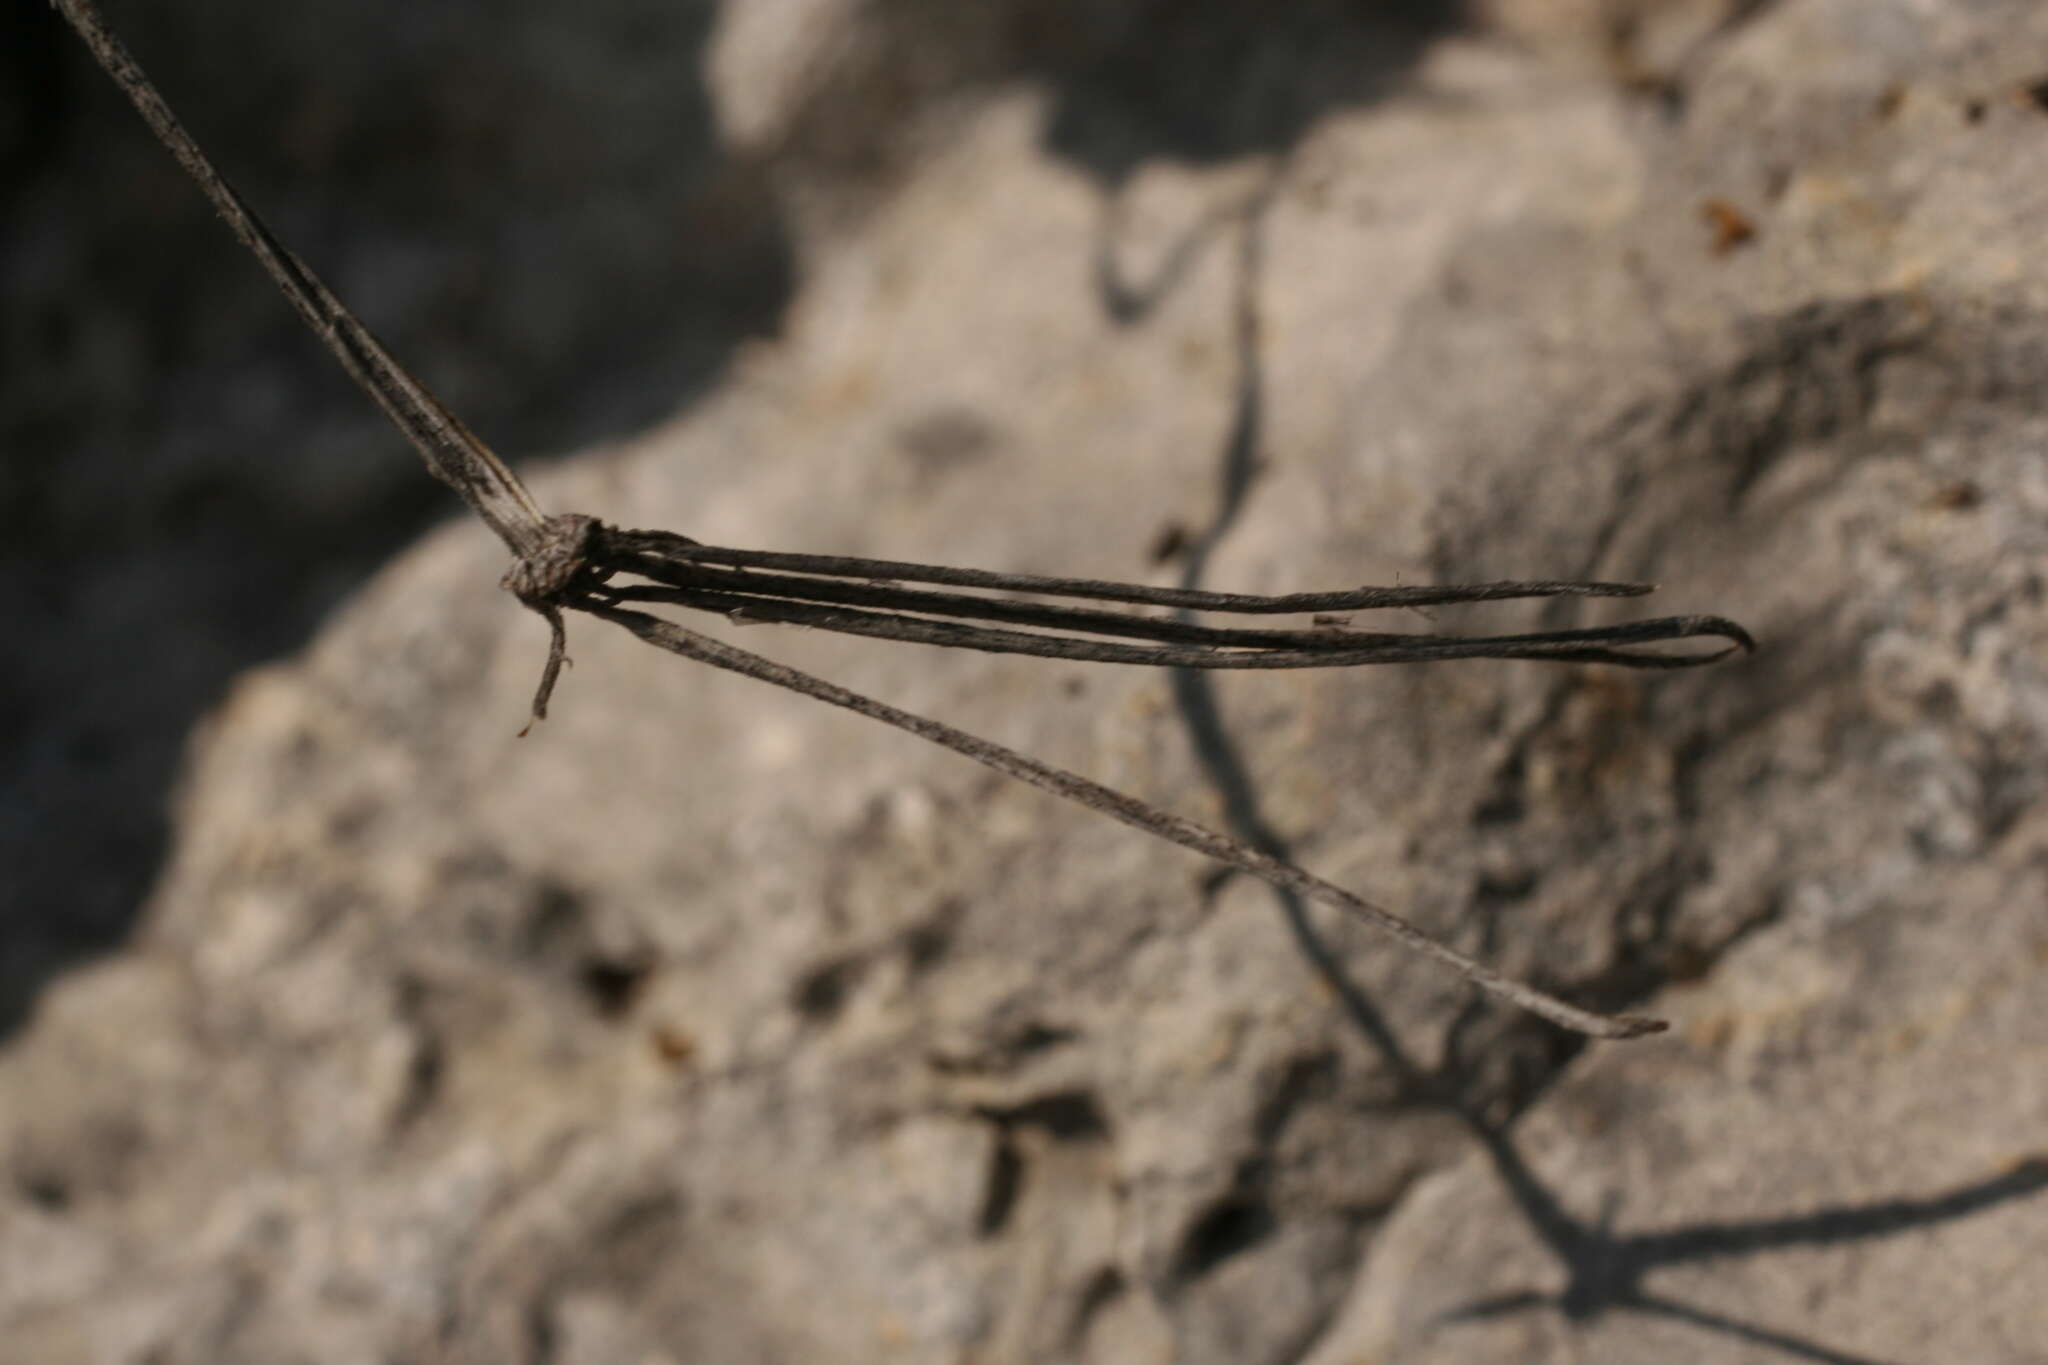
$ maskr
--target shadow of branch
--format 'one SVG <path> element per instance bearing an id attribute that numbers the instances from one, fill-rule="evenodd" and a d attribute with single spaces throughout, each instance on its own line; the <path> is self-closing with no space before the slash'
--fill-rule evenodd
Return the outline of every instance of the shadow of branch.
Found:
<path id="1" fill-rule="evenodd" d="M 1272 893 L 1299 952 L 1336 997 L 1350 1023 L 1378 1054 L 1414 1104 L 1453 1115 L 1482 1148 L 1528 1226 L 1565 1272 L 1566 1288 L 1558 1293 L 1519 1291 L 1472 1303 L 1437 1319 L 1444 1326 L 1548 1308 L 1581 1325 L 1618 1311 L 1658 1316 L 1800 1359 L 1842 1365 L 1885 1365 L 1819 1342 L 1651 1293 L 1642 1286 L 1645 1276 L 1662 1267 L 1753 1255 L 1791 1247 L 1840 1245 L 1951 1221 L 2048 1188 L 2048 1159 L 2035 1160 L 1933 1197 L 1901 1198 L 1742 1222 L 1703 1222 L 1646 1235 L 1616 1236 L 1603 1221 L 1588 1222 L 1569 1211 L 1526 1161 L 1510 1135 L 1510 1123 L 1489 1120 L 1454 1059 L 1439 1073 L 1419 1065 L 1366 990 L 1350 977 L 1297 895 L 1277 887 Z M 1232 324 L 1236 362 L 1233 416 L 1220 450 L 1216 512 L 1189 545 L 1181 587 L 1199 588 L 1211 556 L 1239 519 L 1255 482 L 1266 401 L 1258 296 L 1263 248 L 1263 221 L 1282 170 L 1277 159 L 1263 185 L 1235 215 L 1238 231 Z M 1227 828 L 1269 856 L 1292 860 L 1289 844 L 1264 816 L 1257 787 L 1221 713 L 1209 674 L 1177 669 L 1171 675 L 1172 695 L 1198 764 L 1223 803 Z M 1154 306 L 1227 219 L 1211 215 L 1190 231 L 1157 277 L 1141 290 L 1126 287 L 1114 276 L 1115 244 L 1106 240 L 1098 250 L 1100 303 L 1115 317 Z M 1104 215 L 1105 231 L 1114 231 L 1114 213 Z"/>

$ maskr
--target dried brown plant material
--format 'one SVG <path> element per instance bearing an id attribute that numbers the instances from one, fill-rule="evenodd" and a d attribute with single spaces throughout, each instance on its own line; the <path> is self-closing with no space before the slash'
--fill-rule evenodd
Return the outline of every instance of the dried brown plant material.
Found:
<path id="1" fill-rule="evenodd" d="M 1667 670 L 1704 664 L 1753 643 L 1738 624 L 1713 616 L 1666 617 L 1585 629 L 1474 637 L 1429 633 L 1370 633 L 1345 629 L 1217 627 L 1129 608 L 1249 615 L 1311 614 L 1561 596 L 1638 596 L 1652 589 L 1643 584 L 1527 581 L 1455 586 L 1372 587 L 1266 597 L 839 557 L 711 547 L 667 531 L 622 531 L 583 514 L 545 514 L 514 473 L 394 359 L 302 260 L 277 239 L 206 157 L 88 0 L 55 0 L 58 8 L 322 341 L 419 450 L 431 472 L 455 488 L 514 556 L 502 585 L 549 622 L 550 646 L 531 714 L 541 719 L 567 657 L 564 612 L 580 611 L 620 626 L 659 648 L 788 689 L 897 727 L 1071 802 L 1351 915 L 1460 974 L 1488 993 L 1570 1029 L 1598 1037 L 1627 1038 L 1663 1030 L 1659 1019 L 1595 1014 L 1503 976 L 1425 934 L 1392 912 L 1239 841 L 1060 768 L 697 633 L 636 608 L 659 604 L 892 640 L 1095 662 L 1197 668 L 1296 668 L 1501 657 Z M 1717 640 L 1714 650 L 1665 653 L 1643 647 L 1693 639 Z M 1722 232 L 1749 228 L 1731 208 Z M 1065 601 L 1018 601 L 1017 593 Z"/>

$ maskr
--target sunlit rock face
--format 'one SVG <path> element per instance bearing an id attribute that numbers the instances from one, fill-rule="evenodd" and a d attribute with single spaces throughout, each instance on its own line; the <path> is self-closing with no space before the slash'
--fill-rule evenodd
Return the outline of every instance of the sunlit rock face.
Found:
<path id="1" fill-rule="evenodd" d="M 2044 209 L 2048 19 L 2034 4 L 1333 5 L 921 4 L 740 5 L 634 29 L 631 5 L 511 25 L 532 50 L 469 46 L 455 11 L 399 49 L 450 54 L 422 80 L 457 112 L 522 71 L 554 73 L 434 151 L 528 197 L 480 237 L 475 284 L 576 411 L 582 452 L 524 466 L 544 504 L 707 541 L 1256 591 L 1554 575 L 1657 581 L 1650 610 L 1731 614 L 1763 641 L 1754 658 L 1671 677 L 1505 663 L 1193 679 L 697 622 L 743 645 L 1072 767 L 1199 820 L 1252 832 L 1496 965 L 1588 1003 L 1665 1014 L 1670 1035 L 1585 1049 L 1345 924 L 864 720 L 687 664 L 583 618 L 548 722 L 519 740 L 547 631 L 497 588 L 502 552 L 473 524 L 400 539 L 451 502 L 350 414 L 224 447 L 222 485 L 242 497 L 303 457 L 362 494 L 368 581 L 254 595 L 267 623 L 191 679 L 147 664 L 165 622 L 234 617 L 232 593 L 141 612 L 152 539 L 94 572 L 31 678 L 84 677 L 182 763 L 159 856 L 134 845 L 124 933 L 14 969 L 0 1080 L 0 1354 L 56 1365 L 108 1361 L 992 1362 L 2010 1360 L 2034 1348 L 2042 1233 L 2048 760 Z M 369 161 L 321 162 L 338 284 L 465 413 L 493 385 L 438 290 L 353 192 Z M 274 21 L 263 50 L 341 52 L 316 149 L 375 123 L 376 46 L 350 20 Z M 38 826 L 73 871 L 36 881 L 43 924 L 94 863 L 88 814 L 163 808 L 168 778 L 115 786 L 65 757 L 66 816 Z M 602 234 L 520 276 L 522 233 L 590 211 L 576 170 L 625 159 L 668 187 L 642 200 L 621 171 Z M 1511 630 L 1612 620 L 1619 606 L 1570 603 L 1356 619 L 1354 627 Z M 585 299 L 629 295 L 613 391 L 573 356 Z M 685 102 L 603 151 L 583 89 Z M 186 531 L 180 555 L 261 522 L 277 544 L 333 500 L 300 498 Z M 731 218 L 730 294 L 694 284 L 720 212 Z M 151 419 L 143 453 L 215 430 L 204 407 Z M 113 348 L 142 390 L 182 382 L 173 360 Z M 119 165 L 182 194 L 141 148 Z M 266 558 L 205 582 L 264 580 Z"/>

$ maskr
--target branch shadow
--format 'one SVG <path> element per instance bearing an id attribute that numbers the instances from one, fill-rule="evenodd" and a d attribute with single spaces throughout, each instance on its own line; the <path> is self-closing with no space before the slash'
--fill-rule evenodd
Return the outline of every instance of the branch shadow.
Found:
<path id="1" fill-rule="evenodd" d="M 1461 1112 L 1529 1226 L 1568 1274 L 1565 1288 L 1553 1294 L 1522 1290 L 1474 1302 L 1441 1315 L 1442 1324 L 1487 1320 L 1542 1308 L 1552 1308 L 1574 1323 L 1588 1323 L 1607 1314 L 1623 1311 L 1665 1317 L 1776 1349 L 1791 1357 L 1847 1365 L 1883 1365 L 1874 1358 L 1834 1350 L 1811 1340 L 1734 1319 L 1648 1291 L 1642 1284 L 1648 1274 L 1663 1267 L 1741 1257 L 1796 1247 L 1825 1247 L 1883 1237 L 1959 1219 L 2048 1189 L 2048 1159 L 2032 1158 L 1997 1174 L 1931 1196 L 1899 1198 L 1825 1208 L 1801 1215 L 1725 1222 L 1701 1222 L 1653 1234 L 1614 1235 L 1606 1217 L 1592 1223 L 1572 1215 L 1539 1180 L 1501 1127 L 1477 1122 Z"/>
<path id="2" fill-rule="evenodd" d="M 1615 1199 L 1601 1219 L 1590 1221 L 1573 1214 L 1532 1169 L 1511 1136 L 1512 1118 L 1495 1122 L 1453 1047 L 1441 1072 L 1420 1066 L 1367 991 L 1352 979 L 1297 895 L 1282 889 L 1269 889 L 1299 953 L 1335 996 L 1351 1025 L 1376 1050 L 1412 1104 L 1453 1116 L 1484 1151 L 1522 1218 L 1566 1274 L 1561 1292 L 1518 1291 L 1475 1302 L 1439 1318 L 1446 1326 L 1550 1308 L 1580 1325 L 1620 1312 L 1656 1316 L 1803 1360 L 1836 1365 L 1887 1365 L 1788 1331 L 1742 1320 L 1650 1291 L 1643 1281 L 1659 1268 L 1751 1256 L 1788 1248 L 1837 1246 L 1945 1223 L 2048 1190 L 2048 1159 L 2039 1159 L 1929 1197 L 1903 1197 L 1776 1218 L 1697 1223 L 1650 1234 L 1616 1235 L 1610 1225 Z M 1232 321 L 1236 368 L 1234 412 L 1218 459 L 1216 511 L 1207 526 L 1190 540 L 1181 587 L 1200 587 L 1210 558 L 1237 521 L 1253 488 L 1266 398 L 1257 287 L 1263 259 L 1262 223 L 1279 175 L 1278 167 L 1235 218 L 1238 245 Z M 1291 862 L 1291 846 L 1265 817 L 1256 785 L 1222 715 L 1209 673 L 1176 669 L 1171 676 L 1172 695 L 1198 764 L 1222 803 L 1229 829 L 1265 853 Z M 1156 303 L 1157 292 L 1116 293 L 1104 287 L 1101 306 L 1113 311 L 1133 298 Z"/>
<path id="3" fill-rule="evenodd" d="M 1467 24 L 1466 5 L 1428 0 L 1393 0 L 1366 8 L 1346 0 L 1290 0 L 1268 5 L 1214 4 L 1206 0 L 1136 0 L 1095 42 L 1037 43 L 1035 70 L 1053 94 L 1041 137 L 1047 151 L 1086 172 L 1102 191 L 1105 206 L 1092 266 L 1098 300 L 1115 323 L 1136 324 L 1175 289 L 1244 212 L 1232 207 L 1204 214 L 1172 244 L 1147 279 L 1127 277 L 1116 253 L 1123 223 L 1124 189 L 1142 168 L 1163 162 L 1200 167 L 1261 156 L 1283 162 L 1316 126 L 1337 110 L 1369 104 L 1394 91 L 1432 41 Z"/>
<path id="4" fill-rule="evenodd" d="M 1023 45 L 1032 68 L 1054 94 L 1042 138 L 1048 151 L 1084 170 L 1105 188 L 1121 187 L 1143 166 L 1160 161 L 1204 165 L 1288 152 L 1331 112 L 1380 100 L 1403 80 L 1431 42 L 1469 22 L 1463 0 L 1268 0 L 1267 4 L 1202 0 L 1131 0 L 1110 6 L 1086 0 L 1092 16 L 1074 16 L 1055 3 L 1037 18 L 1037 41 Z"/>

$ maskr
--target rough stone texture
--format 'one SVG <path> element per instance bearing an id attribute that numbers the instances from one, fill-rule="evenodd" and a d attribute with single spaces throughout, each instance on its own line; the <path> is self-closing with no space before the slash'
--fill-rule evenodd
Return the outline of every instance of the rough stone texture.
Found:
<path id="1" fill-rule="evenodd" d="M 1491 1152 L 1417 1185 L 1376 1240 L 1342 1318 L 1308 1359 L 1321 1365 L 1358 1361 L 1939 1360 L 2041 1360 L 2048 1324 L 2034 1271 L 2048 1247 L 2039 1201 L 2048 1191 L 2048 1032 L 2038 1002 L 2048 955 L 2048 823 L 2037 809 L 1988 856 L 1845 915 L 1808 907 L 1730 952 L 1706 984 L 1665 997 L 1681 1028 L 1672 1042 L 1610 1052 L 1554 1090 L 1517 1133 L 1521 1160 Z"/>
<path id="2" fill-rule="evenodd" d="M 380 572 L 293 662 L 247 672 L 192 742 L 172 850 L 130 943 L 49 985 L 0 1060 L 0 1343 L 22 1361 L 1179 1361 L 2040 1359 L 2044 1085 L 2048 711 L 2047 277 L 2037 244 L 2048 197 L 2048 16 L 2032 3 L 1601 6 L 1495 0 L 1454 33 L 1409 14 L 1302 3 L 1266 29 L 1218 19 L 1181 36 L 1170 71 L 1293 92 L 1191 125 L 1178 94 L 1111 100 L 1169 5 L 1120 4 L 1055 57 L 1069 6 L 1016 3 L 992 39 L 929 31 L 888 133 L 825 134 L 875 113 L 877 57 L 931 5 L 792 5 L 789 29 L 723 15 L 706 81 L 753 91 L 728 130 L 787 192 L 804 272 L 781 331 L 662 428 L 563 463 L 538 482 L 547 505 L 732 542 L 1262 589 L 1573 573 L 1663 581 L 1668 609 L 1730 611 L 1767 641 L 1755 660 L 1669 679 L 1512 665 L 1187 680 L 746 630 L 736 640 L 1206 818 L 1252 828 L 1519 974 L 1676 1017 L 1673 1037 L 1583 1052 L 1367 937 L 893 733 L 572 622 L 575 658 L 546 726 L 515 743 L 545 632 L 495 588 L 499 556 L 476 527 L 435 533 Z M 1313 59 L 1381 45 L 1352 88 Z M 1457 617 L 1477 627 L 1540 616 L 1502 606 Z"/>

